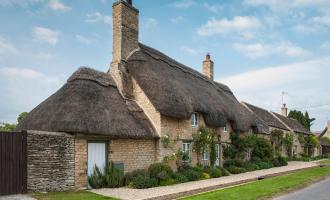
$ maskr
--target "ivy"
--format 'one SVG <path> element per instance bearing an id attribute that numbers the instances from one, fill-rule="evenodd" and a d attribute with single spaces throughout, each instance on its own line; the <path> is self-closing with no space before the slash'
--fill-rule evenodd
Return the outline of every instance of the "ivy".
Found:
<path id="1" fill-rule="evenodd" d="M 292 157 L 293 141 L 294 140 L 293 135 L 292 133 L 288 133 L 283 140 L 286 147 L 287 153 L 288 156 L 291 157 Z"/>

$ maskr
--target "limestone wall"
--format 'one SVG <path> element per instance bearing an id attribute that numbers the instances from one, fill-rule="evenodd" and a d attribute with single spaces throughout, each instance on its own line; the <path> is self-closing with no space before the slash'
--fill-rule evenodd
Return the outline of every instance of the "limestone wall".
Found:
<path id="1" fill-rule="evenodd" d="M 27 185 L 29 191 L 62 191 L 71 189 L 74 185 L 74 139 L 72 135 L 61 133 L 53 133 L 37 131 L 28 131 L 27 140 L 27 152 L 28 156 L 27 161 L 28 174 Z"/>

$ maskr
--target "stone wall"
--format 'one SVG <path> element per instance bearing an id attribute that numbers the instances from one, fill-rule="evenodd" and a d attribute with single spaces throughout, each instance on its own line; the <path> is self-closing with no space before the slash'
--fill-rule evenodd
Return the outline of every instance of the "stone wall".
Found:
<path id="1" fill-rule="evenodd" d="M 86 189 L 87 187 L 87 141 L 86 139 L 76 138 L 75 141 L 75 188 L 78 189 Z"/>
<path id="2" fill-rule="evenodd" d="M 27 161 L 28 175 L 27 184 L 29 191 L 62 191 L 71 189 L 74 185 L 74 140 L 73 136 L 65 133 L 53 133 L 37 131 L 28 131 L 27 142 L 27 152 L 28 156 Z"/>

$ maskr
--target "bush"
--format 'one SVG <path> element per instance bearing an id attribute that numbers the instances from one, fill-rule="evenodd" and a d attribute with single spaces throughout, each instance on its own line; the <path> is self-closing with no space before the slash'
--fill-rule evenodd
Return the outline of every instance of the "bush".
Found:
<path id="1" fill-rule="evenodd" d="M 210 179 L 212 177 L 207 173 L 203 172 L 202 175 L 202 179 Z"/>
<path id="2" fill-rule="evenodd" d="M 238 174 L 243 173 L 248 171 L 244 168 L 235 166 L 228 166 L 230 167 L 226 168 L 230 173 L 234 174 Z"/>
<path id="3" fill-rule="evenodd" d="M 259 163 L 255 163 L 259 168 L 260 169 L 268 169 L 273 167 L 273 164 L 268 162 L 257 162 Z"/>
<path id="4" fill-rule="evenodd" d="M 197 172 L 202 173 L 204 172 L 204 167 L 199 165 L 195 165 L 197 166 L 192 167 L 192 171 L 193 170 Z"/>
<path id="5" fill-rule="evenodd" d="M 245 162 L 244 168 L 248 171 L 252 171 L 259 170 L 260 169 L 258 165 L 254 163 L 248 162 L 246 164 Z"/>
<path id="6" fill-rule="evenodd" d="M 150 165 L 148 169 L 148 171 L 150 175 L 150 177 L 155 178 L 160 182 L 161 180 L 165 180 L 172 176 L 173 172 L 170 166 L 163 163 L 155 163 L 151 165 Z"/>
<path id="7" fill-rule="evenodd" d="M 162 180 L 160 182 L 160 186 L 165 186 L 172 185 L 176 184 L 176 180 L 172 178 L 168 178 L 170 179 Z"/>
<path id="8" fill-rule="evenodd" d="M 226 160 L 224 163 L 224 167 L 227 168 L 231 166 L 243 167 L 245 163 L 244 160 L 240 159 L 228 159 L 230 160 Z"/>
<path id="9" fill-rule="evenodd" d="M 222 172 L 221 169 L 214 167 L 207 167 L 209 168 L 205 168 L 204 171 L 205 172 L 209 174 L 209 176 L 213 178 L 217 178 L 222 176 Z"/>
<path id="10" fill-rule="evenodd" d="M 183 174 L 179 172 L 175 172 L 177 173 L 174 173 L 172 177 L 173 177 L 173 178 L 177 183 L 181 183 L 188 182 L 189 181 L 187 177 Z"/>
<path id="11" fill-rule="evenodd" d="M 156 178 L 152 178 L 148 176 L 142 175 L 138 175 L 136 176 L 132 179 L 132 180 L 130 184 L 131 187 L 139 189 L 154 187 L 158 186 L 158 182 Z"/>
<path id="12" fill-rule="evenodd" d="M 89 185 L 93 188 L 99 188 L 103 187 L 104 183 L 103 175 L 102 174 L 98 167 L 95 164 L 92 175 L 88 177 L 88 181 Z"/>
<path id="13" fill-rule="evenodd" d="M 184 171 L 192 168 L 191 164 L 190 163 L 190 162 L 183 161 L 183 162 L 178 165 L 177 164 L 178 171 Z"/>
<path id="14" fill-rule="evenodd" d="M 202 178 L 202 174 L 203 172 L 196 171 L 192 169 L 188 169 L 188 170 L 182 172 L 185 177 L 190 181 L 193 181 L 198 180 Z"/>
<path id="15" fill-rule="evenodd" d="M 287 159 L 282 156 L 279 156 L 275 158 L 274 157 L 273 164 L 275 167 L 285 166 L 288 165 L 287 160 Z"/>
<path id="16" fill-rule="evenodd" d="M 139 170 L 135 170 L 131 172 L 125 174 L 125 185 L 129 185 L 132 182 L 133 178 L 139 175 L 145 176 L 149 176 L 149 174 L 147 170 L 145 169 L 137 169 Z"/>
<path id="17" fill-rule="evenodd" d="M 124 174 L 122 170 L 117 169 L 114 167 L 112 162 L 109 162 L 109 163 L 105 165 L 103 178 L 104 180 L 104 187 L 112 188 L 119 187 L 120 187 L 124 185 Z"/>
<path id="18" fill-rule="evenodd" d="M 228 176 L 231 174 L 227 171 L 229 170 L 224 169 L 226 168 L 220 167 L 216 167 L 221 170 L 222 177 L 223 176 Z"/>

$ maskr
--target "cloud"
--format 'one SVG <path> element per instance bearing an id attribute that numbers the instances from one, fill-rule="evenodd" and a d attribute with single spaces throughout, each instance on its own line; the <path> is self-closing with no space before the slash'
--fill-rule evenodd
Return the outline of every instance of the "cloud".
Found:
<path id="1" fill-rule="evenodd" d="M 320 47 L 321 49 L 326 51 L 330 51 L 330 41 L 327 41 L 323 43 Z"/>
<path id="2" fill-rule="evenodd" d="M 294 0 L 290 1 L 286 0 L 244 0 L 244 3 L 248 5 L 255 6 L 266 6 L 272 9 L 273 10 L 284 10 L 296 8 L 315 7 L 321 9 L 325 7 L 329 7 L 330 5 L 330 1 L 328 0 Z"/>
<path id="3" fill-rule="evenodd" d="M 144 26 L 147 30 L 151 30 L 155 29 L 158 25 L 158 21 L 156 19 L 152 18 L 148 18 L 144 20 Z"/>
<path id="4" fill-rule="evenodd" d="M 311 52 L 293 44 L 289 42 L 281 42 L 279 43 L 265 44 L 261 43 L 245 44 L 237 43 L 233 44 L 234 49 L 243 54 L 251 58 L 255 58 L 268 56 L 277 54 L 278 55 L 285 55 L 291 57 L 293 57 L 306 56 L 311 54 Z"/>
<path id="5" fill-rule="evenodd" d="M 212 4 L 204 3 L 204 7 L 208 10 L 212 12 L 216 13 L 223 9 L 223 6 L 219 4 Z"/>
<path id="6" fill-rule="evenodd" d="M 214 19 L 214 18 L 209 20 L 197 30 L 197 33 L 202 36 L 210 36 L 218 34 L 238 33 L 238 34 L 251 33 L 252 35 L 252 32 L 258 30 L 262 25 L 261 21 L 257 18 L 252 16 L 236 16 L 231 20 L 226 18 L 220 19 Z"/>
<path id="7" fill-rule="evenodd" d="M 175 24 L 176 24 L 180 23 L 184 21 L 184 18 L 181 16 L 176 16 L 178 17 L 171 18 L 170 21 Z"/>
<path id="8" fill-rule="evenodd" d="M 95 13 L 90 13 L 86 15 L 86 20 L 84 21 L 91 23 L 100 23 L 98 22 L 104 23 L 110 25 L 112 25 L 112 16 L 108 15 L 104 15 L 99 12 L 93 12 Z"/>
<path id="9" fill-rule="evenodd" d="M 318 24 L 326 26 L 330 26 L 330 15 L 325 15 L 321 16 L 317 16 L 312 19 L 313 22 Z"/>
<path id="10" fill-rule="evenodd" d="M 75 37 L 77 41 L 83 44 L 84 44 L 88 45 L 93 43 L 96 42 L 96 38 L 97 36 L 95 35 L 88 37 L 78 34 L 75 36 Z"/>
<path id="11" fill-rule="evenodd" d="M 250 71 L 235 75 L 223 78 L 220 81 L 226 84 L 231 88 L 238 99 L 263 107 L 269 110 L 278 111 L 281 105 L 281 92 L 284 91 L 289 94 L 285 97 L 285 101 L 290 109 L 300 109 L 304 111 L 307 110 L 311 116 L 317 119 L 313 128 L 315 130 L 321 129 L 325 126 L 326 121 L 330 119 L 330 106 L 317 106 L 320 105 L 330 105 L 330 93 L 324 91 L 328 91 L 328 75 L 330 58 L 326 57 L 308 61 L 272 67 L 267 67 L 262 69 Z"/>
<path id="12" fill-rule="evenodd" d="M 10 54 L 14 54 L 18 52 L 18 51 L 14 45 L 7 40 L 0 36 L 0 56 L 3 55 Z"/>
<path id="13" fill-rule="evenodd" d="M 52 10 L 59 11 L 70 11 L 72 8 L 63 4 L 60 0 L 52 0 L 49 2 L 49 6 Z"/>
<path id="14" fill-rule="evenodd" d="M 65 82 L 65 78 L 62 76 L 49 76 L 35 70 L 27 68 L 22 69 L 18 68 L 13 68 L 5 67 L 0 69 L 0 90 L 2 91 L 0 94 L 0 102 L 2 106 L 0 108 L 0 121 L 9 122 L 15 122 L 18 114 L 24 111 L 29 111 L 40 103 L 53 93 L 60 88 L 61 85 Z"/>
<path id="15" fill-rule="evenodd" d="M 43 42 L 47 43 L 51 45 L 56 45 L 58 41 L 59 32 L 58 31 L 43 27 L 34 27 L 32 31 L 33 32 L 33 36 L 35 41 Z"/>
<path id="16" fill-rule="evenodd" d="M 0 0 L 0 6 L 6 7 L 11 6 L 11 7 L 14 6 L 26 7 L 32 5 L 39 3 L 41 3 L 45 1 L 43 0 Z"/>
<path id="17" fill-rule="evenodd" d="M 197 49 L 183 46 L 183 47 L 180 48 L 181 51 L 187 53 L 194 55 L 198 55 L 203 52 L 202 51 L 201 49 Z"/>
<path id="18" fill-rule="evenodd" d="M 179 1 L 175 3 L 174 4 L 175 7 L 179 9 L 186 9 L 192 7 L 192 6 L 197 4 L 196 3 L 194 0 L 183 0 Z"/>

